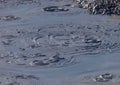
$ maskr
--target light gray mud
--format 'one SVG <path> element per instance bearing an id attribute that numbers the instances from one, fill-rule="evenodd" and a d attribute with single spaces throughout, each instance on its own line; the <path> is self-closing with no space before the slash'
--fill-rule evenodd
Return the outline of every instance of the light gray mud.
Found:
<path id="1" fill-rule="evenodd" d="M 18 3 L 18 5 L 11 6 L 9 2 L 4 4 L 8 4 L 7 7 L 3 4 L 0 10 L 0 64 L 0 84 L 3 85 L 62 85 L 91 85 L 89 84 L 96 85 L 120 85 L 120 68 L 119 70 L 120 65 L 119 60 L 120 62 L 119 54 L 120 56 L 120 21 L 111 19 L 106 16 L 97 15 L 95 16 L 87 14 L 86 10 L 78 8 L 76 4 L 69 1 L 59 1 L 49 0 L 45 1 L 43 0 L 38 3 L 33 3 L 31 2 L 27 3 L 27 1 L 23 3 L 13 2 L 13 4 Z M 98 82 L 94 81 L 95 77 L 105 73 L 110 73 L 115 76 L 109 81 L 105 82 Z M 64 6 L 70 11 L 47 12 L 42 10 L 44 7 L 51 6 Z M 67 4 L 72 4 L 69 6 L 65 5 Z"/>

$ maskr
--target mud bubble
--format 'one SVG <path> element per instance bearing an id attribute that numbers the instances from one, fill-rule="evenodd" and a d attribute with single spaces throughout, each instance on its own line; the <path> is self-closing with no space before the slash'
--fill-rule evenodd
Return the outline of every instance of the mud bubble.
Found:
<path id="1" fill-rule="evenodd" d="M 94 79 L 93 80 L 97 82 L 107 82 L 113 79 L 113 75 L 109 73 L 106 73 L 98 76 Z"/>
<path id="2" fill-rule="evenodd" d="M 64 7 L 54 6 L 49 6 L 51 7 L 47 7 L 43 8 L 44 11 L 51 12 L 62 12 L 69 11 L 69 9 Z"/>
<path id="3" fill-rule="evenodd" d="M 6 15 L 8 16 L 4 16 L 0 17 L 0 21 L 9 21 L 20 20 L 22 18 L 18 17 L 17 17 L 13 15 Z"/>

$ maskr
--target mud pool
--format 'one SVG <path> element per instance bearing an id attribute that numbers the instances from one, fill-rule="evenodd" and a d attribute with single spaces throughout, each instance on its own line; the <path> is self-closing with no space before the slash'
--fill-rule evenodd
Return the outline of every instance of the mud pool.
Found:
<path id="1" fill-rule="evenodd" d="M 8 3 L 2 3 L 0 6 L 0 49 L 0 85 L 62 85 L 91 85 L 89 84 L 96 85 L 120 85 L 120 56 L 119 58 L 120 52 L 120 23 L 119 19 L 112 19 L 107 16 L 97 15 L 89 15 L 86 10 L 81 9 L 77 7 L 76 3 L 66 0 L 59 1 L 51 0 L 38 0 L 39 2 L 26 1 L 20 2 L 15 1 L 11 2 L 6 0 Z M 97 76 L 109 73 L 114 76 L 108 81 L 103 82 L 99 82 L 93 81 Z M 64 11 L 59 11 L 51 12 L 42 10 L 45 8 L 51 6 L 56 6 L 63 7 L 70 10 Z M 58 9 L 61 10 L 61 8 Z"/>

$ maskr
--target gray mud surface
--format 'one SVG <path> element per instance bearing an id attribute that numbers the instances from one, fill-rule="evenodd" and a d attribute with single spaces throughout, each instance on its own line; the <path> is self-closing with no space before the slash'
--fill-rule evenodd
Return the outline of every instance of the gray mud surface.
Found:
<path id="1" fill-rule="evenodd" d="M 86 10 L 81 9 L 77 7 L 77 4 L 71 1 L 67 0 L 17 0 L 13 0 L 12 2 L 8 0 L 1 0 L 0 5 L 0 85 L 120 85 L 120 56 L 119 58 L 120 52 L 120 20 L 107 17 L 108 16 L 94 15 L 89 15 Z M 50 7 L 52 6 L 58 6 L 59 8 L 52 9 L 52 12 L 43 10 L 46 7 Z M 105 78 L 100 76 L 106 74 Z M 69 9 L 66 11 L 63 9 Z M 109 73 L 111 75 L 106 75 Z M 112 77 L 108 76 L 112 75 Z"/>

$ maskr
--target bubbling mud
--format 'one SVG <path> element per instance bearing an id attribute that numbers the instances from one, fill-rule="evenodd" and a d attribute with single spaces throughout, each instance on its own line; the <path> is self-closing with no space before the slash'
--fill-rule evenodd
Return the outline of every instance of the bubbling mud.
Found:
<path id="1" fill-rule="evenodd" d="M 50 26 L 46 26 L 35 28 L 31 28 L 24 30 L 22 29 L 18 32 L 14 30 L 9 32 L 9 34 L 6 34 L 8 33 L 4 31 L 4 35 L 1 36 L 1 44 L 8 50 L 4 50 L 4 53 L 0 53 L 2 54 L 2 58 L 1 61 L 3 61 L 7 64 L 15 65 L 30 66 L 50 67 L 59 67 L 68 65 L 75 64 L 80 62 L 80 56 L 85 55 L 95 55 L 103 53 L 118 51 L 119 48 L 120 50 L 120 41 L 115 39 L 120 37 L 116 35 L 113 33 L 116 31 L 112 30 L 111 31 L 111 35 L 108 30 L 104 29 L 99 26 L 99 30 L 98 28 L 96 33 L 95 27 L 97 26 L 88 26 L 86 29 L 86 26 L 76 25 L 76 26 L 69 24 L 65 25 L 57 24 L 58 25 Z M 101 29 L 107 31 L 102 31 L 102 33 L 101 34 Z M 40 28 L 45 28 L 43 29 L 38 29 Z M 106 33 L 108 34 L 110 35 L 106 35 Z M 11 52 L 8 51 L 11 50 Z M 15 32 L 14 34 L 12 33 Z M 87 28 L 87 32 L 86 30 Z"/>

